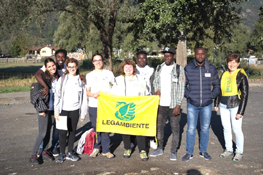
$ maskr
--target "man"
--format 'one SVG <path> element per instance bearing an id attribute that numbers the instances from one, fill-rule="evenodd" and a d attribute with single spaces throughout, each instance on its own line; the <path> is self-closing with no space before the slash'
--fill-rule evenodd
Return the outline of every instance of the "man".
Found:
<path id="1" fill-rule="evenodd" d="M 213 99 L 217 97 L 220 92 L 220 83 L 217 72 L 216 68 L 206 59 L 205 60 L 206 53 L 204 48 L 197 48 L 195 51 L 195 58 L 192 63 L 189 63 L 185 68 L 186 81 L 185 86 L 185 96 L 187 99 L 187 126 L 186 148 L 187 152 L 185 156 L 182 157 L 182 160 L 186 162 L 193 158 L 193 153 L 195 138 L 196 128 L 198 119 L 198 115 L 200 112 L 200 130 L 201 128 L 200 137 L 200 151 L 199 155 L 206 160 L 211 159 L 211 156 L 207 153 L 207 149 L 209 137 L 209 129 L 212 109 L 212 105 Z"/>
<path id="2" fill-rule="evenodd" d="M 64 71 L 66 70 L 66 66 L 64 63 L 66 59 L 67 53 L 67 51 L 63 49 L 57 49 L 55 53 L 55 59 L 58 72 L 59 76 L 62 76 Z M 54 116 L 52 116 L 53 129 L 52 140 L 52 145 L 50 149 L 49 149 L 53 156 L 58 156 L 59 154 L 58 149 L 57 151 L 57 146 L 59 138 L 59 134 L 57 129 L 56 129 Z M 35 75 L 35 76 L 37 80 L 44 88 L 42 92 L 42 95 L 45 96 L 49 93 L 48 91 L 48 87 L 42 77 L 42 75 L 46 70 L 45 65 L 43 65 L 43 67 L 38 70 Z M 42 144 L 40 145 L 40 149 L 39 154 L 40 156 L 43 150 L 43 141 Z M 51 129 L 48 128 L 48 131 L 52 130 Z M 48 132 L 47 135 L 49 134 Z"/>
<path id="3" fill-rule="evenodd" d="M 153 75 L 154 69 L 148 66 L 147 63 L 147 52 L 143 51 L 138 51 L 136 55 L 137 55 L 136 62 L 137 74 L 139 74 L 144 77 L 145 81 L 146 79 L 148 91 L 152 94 L 154 94 L 153 88 L 152 85 L 154 74 Z M 150 140 L 150 146 L 154 149 L 158 148 L 157 147 L 155 141 L 154 143 L 154 138 L 149 138 Z"/>
<path id="4" fill-rule="evenodd" d="M 166 46 L 162 52 L 164 55 L 164 63 L 158 65 L 156 69 L 153 83 L 155 92 L 155 95 L 159 95 L 160 97 L 159 107 L 157 119 L 157 137 L 158 147 L 149 157 L 155 157 L 163 154 L 164 129 L 168 115 L 170 118 L 170 122 L 172 133 L 171 152 L 170 156 L 170 160 L 174 161 L 177 160 L 177 152 L 179 141 L 180 128 L 179 124 L 181 117 L 180 110 L 182 102 L 184 95 L 185 77 L 184 70 L 181 66 L 177 65 L 174 61 L 175 55 L 175 49 L 170 46 Z"/>

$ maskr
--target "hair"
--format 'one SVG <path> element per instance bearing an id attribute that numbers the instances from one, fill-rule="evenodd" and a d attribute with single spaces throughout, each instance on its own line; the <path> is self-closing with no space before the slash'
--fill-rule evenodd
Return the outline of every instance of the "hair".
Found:
<path id="1" fill-rule="evenodd" d="M 52 77 L 55 77 L 58 81 L 59 75 L 56 67 L 56 71 L 54 75 L 52 76 L 48 70 L 47 69 L 47 63 L 52 62 L 56 65 L 55 61 L 51 58 L 47 58 L 46 60 L 45 58 L 44 64 L 46 69 L 45 74 L 46 79 L 50 81 L 51 81 Z"/>
<path id="2" fill-rule="evenodd" d="M 55 51 L 55 58 L 57 54 L 61 52 L 65 54 L 65 59 L 67 56 L 67 51 L 64 49 L 59 49 Z"/>
<path id="3" fill-rule="evenodd" d="M 203 49 L 206 53 L 206 49 L 202 47 L 199 47 L 195 49 L 195 53 L 198 49 Z"/>
<path id="4" fill-rule="evenodd" d="M 77 67 L 78 66 L 79 66 L 78 62 L 75 58 L 71 58 L 67 59 L 67 60 L 65 64 L 68 66 L 69 63 L 75 63 Z M 79 75 L 80 73 L 79 67 L 78 68 L 76 71 L 76 75 Z M 68 74 L 69 72 L 66 68 L 66 72 L 65 70 L 64 75 Z"/>
<path id="5" fill-rule="evenodd" d="M 103 59 L 101 60 L 104 61 L 104 59 L 102 55 L 103 54 L 95 53 L 92 57 L 92 62 L 95 56 L 99 56 Z"/>
<path id="6" fill-rule="evenodd" d="M 124 66 L 127 65 L 132 65 L 133 67 L 133 75 L 136 75 L 137 71 L 135 62 L 131 59 L 124 59 L 126 60 L 122 60 L 124 61 L 122 62 L 120 67 L 121 73 L 121 75 L 125 75 L 124 70 Z"/>
<path id="7" fill-rule="evenodd" d="M 238 54 L 234 53 L 231 53 L 227 55 L 227 63 L 231 61 L 235 60 L 235 62 L 239 63 L 240 61 L 240 56 Z"/>
<path id="8" fill-rule="evenodd" d="M 139 56 L 137 55 L 144 54 L 145 54 L 147 58 L 148 53 L 146 51 L 140 50 L 142 51 L 138 51 L 136 54 L 137 58 Z"/>

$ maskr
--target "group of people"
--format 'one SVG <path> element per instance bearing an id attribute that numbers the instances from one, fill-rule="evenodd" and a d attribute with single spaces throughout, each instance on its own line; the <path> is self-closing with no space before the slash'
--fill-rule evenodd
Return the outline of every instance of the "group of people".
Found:
<path id="1" fill-rule="evenodd" d="M 86 77 L 80 75 L 77 59 L 71 58 L 66 60 L 67 52 L 61 48 L 55 52 L 55 58 L 56 62 L 52 59 L 46 59 L 45 64 L 36 74 L 36 78 L 43 87 L 42 91 L 38 92 L 39 103 L 46 108 L 36 108 L 38 112 L 38 116 L 39 134 L 35 141 L 30 162 L 35 163 L 39 163 L 38 156 L 46 160 L 54 160 L 54 156 L 58 155 L 56 162 L 61 163 L 66 159 L 74 161 L 80 160 L 74 151 L 73 148 L 78 120 L 83 121 L 88 109 L 91 124 L 96 134 L 95 142 L 93 152 L 89 155 L 96 158 L 100 153 L 107 158 L 111 159 L 115 157 L 110 151 L 110 140 L 109 133 L 99 132 L 96 131 L 97 114 L 97 100 L 100 95 L 99 91 L 114 94 L 120 96 L 135 96 L 158 95 L 160 98 L 156 123 L 157 129 L 156 135 L 157 141 L 157 145 L 149 157 L 156 157 L 164 154 L 164 128 L 167 122 L 167 118 L 170 117 L 169 121 L 171 126 L 172 136 L 170 155 L 170 160 L 177 160 L 177 153 L 179 145 L 181 112 L 182 101 L 184 97 L 187 99 L 187 121 L 186 144 L 186 153 L 181 159 L 186 162 L 193 158 L 194 145 L 198 119 L 200 116 L 200 150 L 199 155 L 206 160 L 212 159 L 207 151 L 209 136 L 209 131 L 213 102 L 214 99 L 214 108 L 217 112 L 220 106 L 221 121 L 223 126 L 225 143 L 225 150 L 219 157 L 228 157 L 233 155 L 233 161 L 238 161 L 242 159 L 243 154 L 244 138 L 242 130 L 242 121 L 246 106 L 248 97 L 248 78 L 244 70 L 238 67 L 240 62 L 240 58 L 238 54 L 232 53 L 227 56 L 228 71 L 224 72 L 220 79 L 216 69 L 206 58 L 206 53 L 204 48 L 197 48 L 195 51 L 195 59 L 184 68 L 175 63 L 175 49 L 170 46 L 166 46 L 162 52 L 164 55 L 164 62 L 158 66 L 155 70 L 147 65 L 147 52 L 143 51 L 137 52 L 136 64 L 132 59 L 127 59 L 122 62 L 120 67 L 121 75 L 115 78 L 112 72 L 107 70 L 103 69 L 103 56 L 97 53 L 92 56 L 92 62 L 94 66 L 94 70 L 87 74 Z M 144 136 L 122 135 L 124 146 L 123 158 L 130 158 L 132 151 L 133 143 L 136 138 L 141 160 L 146 162 L 148 159 L 147 150 L 148 142 L 153 143 L 154 138 Z M 68 130 L 56 130 L 56 121 L 60 121 L 60 116 L 67 116 L 67 124 Z M 236 136 L 236 150 L 233 150 L 232 139 L 232 128 Z M 50 131 L 53 124 L 52 147 L 47 149 L 50 138 Z M 67 155 L 65 151 L 67 135 L 68 132 L 68 144 Z M 58 139 L 60 147 L 60 153 L 58 154 L 57 147 Z"/>

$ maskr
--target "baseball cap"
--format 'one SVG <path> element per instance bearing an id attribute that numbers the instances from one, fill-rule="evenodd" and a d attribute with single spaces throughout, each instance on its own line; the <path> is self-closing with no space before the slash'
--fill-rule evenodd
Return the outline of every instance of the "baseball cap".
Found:
<path id="1" fill-rule="evenodd" d="M 171 46 L 165 46 L 163 50 L 163 51 L 160 52 L 162 53 L 170 53 L 175 54 L 175 48 Z"/>

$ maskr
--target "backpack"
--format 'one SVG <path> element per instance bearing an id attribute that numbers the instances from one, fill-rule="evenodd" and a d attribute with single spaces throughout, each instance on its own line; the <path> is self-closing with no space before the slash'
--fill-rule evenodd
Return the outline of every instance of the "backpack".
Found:
<path id="1" fill-rule="evenodd" d="M 93 152 L 95 140 L 95 133 L 93 130 L 88 134 L 87 135 L 85 140 L 84 149 L 84 154 L 88 154 L 89 155 Z"/>

